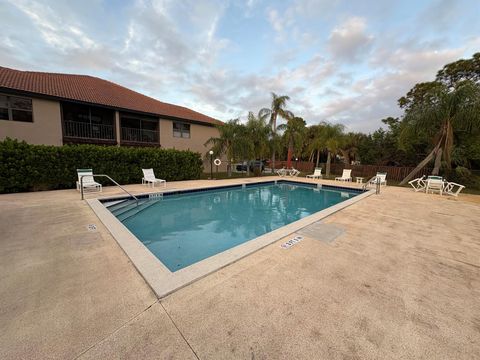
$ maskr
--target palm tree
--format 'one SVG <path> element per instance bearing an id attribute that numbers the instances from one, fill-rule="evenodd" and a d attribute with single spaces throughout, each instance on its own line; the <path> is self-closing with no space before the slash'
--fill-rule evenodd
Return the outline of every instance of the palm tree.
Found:
<path id="1" fill-rule="evenodd" d="M 291 160 L 293 152 L 299 153 L 303 147 L 306 131 L 306 123 L 301 117 L 293 117 L 288 119 L 286 124 L 282 124 L 278 126 L 278 130 L 285 131 L 283 135 L 286 140 L 288 149 L 287 162 L 287 167 L 290 168 L 291 166 Z"/>
<path id="2" fill-rule="evenodd" d="M 283 95 L 279 96 L 272 92 L 271 94 L 272 98 L 271 107 L 269 108 L 264 108 L 260 110 L 259 115 L 260 118 L 265 119 L 269 116 L 269 123 L 272 129 L 272 134 L 275 138 L 277 127 L 277 120 L 278 116 L 279 116 L 285 119 L 289 117 L 293 117 L 290 111 L 285 109 L 287 101 L 290 99 L 289 96 Z M 272 154 L 272 172 L 274 172 L 275 166 L 275 149 L 273 149 Z"/>
<path id="3" fill-rule="evenodd" d="M 360 144 L 363 135 L 360 133 L 348 132 L 350 133 L 345 134 L 343 139 L 342 144 L 340 151 L 345 160 L 345 164 L 349 164 L 353 161 L 357 160 L 357 157 L 359 149 L 358 148 Z"/>
<path id="4" fill-rule="evenodd" d="M 344 126 L 340 124 L 333 124 L 325 123 L 320 135 L 321 141 L 324 145 L 327 152 L 326 173 L 326 177 L 330 176 L 331 159 L 332 155 L 336 155 L 339 151 L 341 149 L 343 137 L 343 132 Z"/>
<path id="5" fill-rule="evenodd" d="M 253 112 L 249 112 L 246 127 L 248 139 L 252 145 L 252 156 L 256 159 L 260 159 L 267 155 L 269 148 L 268 142 L 270 133 L 270 126 L 266 124 L 265 120 L 260 116 L 255 116 Z"/>
<path id="6" fill-rule="evenodd" d="M 323 121 L 322 123 L 308 127 L 307 134 L 307 141 L 308 143 L 307 148 L 310 154 L 310 161 L 314 160 L 313 159 L 314 153 L 316 153 L 316 167 L 319 167 L 320 158 L 320 154 L 325 148 L 325 144 L 323 143 L 322 132 L 324 128 L 325 124 Z"/>
<path id="7" fill-rule="evenodd" d="M 243 151 L 244 143 L 244 139 L 242 136 L 242 124 L 239 123 L 239 119 L 232 119 L 224 124 L 216 126 L 219 132 L 219 137 L 211 137 L 204 145 L 213 147 L 211 148 L 216 156 L 226 155 L 227 159 L 227 168 L 228 176 L 231 177 L 231 163 L 232 159 L 236 159 Z"/>
<path id="8" fill-rule="evenodd" d="M 432 139 L 433 149 L 400 184 L 403 185 L 432 160 L 434 159 L 433 175 L 438 175 L 443 158 L 446 168 L 451 169 L 452 156 L 455 140 L 455 135 L 461 133 L 471 133 L 480 129 L 480 85 L 466 79 L 450 89 L 444 84 L 435 84 L 422 102 L 418 101 L 406 110 L 404 118 L 404 125 L 400 137 L 400 142 L 414 133 L 423 132 Z"/>

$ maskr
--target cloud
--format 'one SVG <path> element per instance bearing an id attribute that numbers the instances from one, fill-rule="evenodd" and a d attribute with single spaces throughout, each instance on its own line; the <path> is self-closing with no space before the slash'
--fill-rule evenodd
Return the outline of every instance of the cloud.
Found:
<path id="1" fill-rule="evenodd" d="M 361 61 L 363 57 L 367 54 L 371 47 L 373 40 L 373 36 L 366 33 L 366 29 L 367 27 L 365 19 L 357 17 L 351 17 L 338 26 L 333 29 L 328 40 L 328 46 L 334 58 L 342 61 L 351 62 L 351 63 Z"/>
<path id="2" fill-rule="evenodd" d="M 429 22 L 429 29 L 446 22 L 441 0 L 431 0 L 426 8 L 435 13 L 431 19 L 426 19 L 429 10 L 420 11 L 410 7 L 411 19 L 398 20 L 393 8 L 389 12 L 379 11 L 387 5 L 371 2 L 366 12 L 360 6 L 337 0 L 293 0 L 286 4 L 272 1 L 248 0 L 241 2 L 226 2 L 219 0 L 133 0 L 119 3 L 114 7 L 97 0 L 84 0 L 80 2 L 19 0 L 10 0 L 0 6 L 0 13 L 3 23 L 0 39 L 0 65 L 32 70 L 89 74 L 107 79 L 167 102 L 183 105 L 223 120 L 244 116 L 270 104 L 270 91 L 291 96 L 288 108 L 311 124 L 324 120 L 344 123 L 352 130 L 372 130 L 381 125 L 380 119 L 387 116 L 397 116 L 400 112 L 396 101 L 417 82 L 433 79 L 437 70 L 447 63 L 472 54 L 478 48 L 480 27 L 473 21 L 455 36 L 437 33 L 427 35 L 414 26 L 419 20 Z M 462 6 L 455 6 L 456 12 L 469 16 Z"/>
<path id="3" fill-rule="evenodd" d="M 288 21 L 292 22 L 299 18 L 316 19 L 323 19 L 331 17 L 334 13 L 334 11 L 338 6 L 341 2 L 339 0 L 294 0 L 291 5 L 286 11 L 286 17 Z"/>
<path id="4" fill-rule="evenodd" d="M 429 27 L 436 31 L 443 31 L 450 28 L 455 23 L 455 19 L 461 17 L 461 1 L 439 0 L 433 0 L 418 16 L 418 25 L 424 29 Z"/>

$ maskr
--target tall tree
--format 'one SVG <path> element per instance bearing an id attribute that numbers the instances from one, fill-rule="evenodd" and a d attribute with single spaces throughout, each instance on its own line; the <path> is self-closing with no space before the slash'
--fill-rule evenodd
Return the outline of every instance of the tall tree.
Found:
<path id="1" fill-rule="evenodd" d="M 407 97 L 407 101 L 399 104 L 406 109 L 403 121 L 404 127 L 401 136 L 405 138 L 418 131 L 423 131 L 431 138 L 433 147 L 428 155 L 418 165 L 400 184 L 405 184 L 420 170 L 434 159 L 434 166 L 432 174 L 438 175 L 443 160 L 448 170 L 451 166 L 455 137 L 457 132 L 469 133 L 476 132 L 480 127 L 480 86 L 471 80 L 464 80 L 452 86 L 438 82 L 430 84 L 426 90 L 424 84 L 418 84 L 424 87 L 422 97 Z M 416 85 L 409 93 L 420 93 Z"/>
<path id="2" fill-rule="evenodd" d="M 211 146 L 211 150 L 214 152 L 215 156 L 227 156 L 227 168 L 228 176 L 231 176 L 232 167 L 231 160 L 243 160 L 243 156 L 249 151 L 245 149 L 249 147 L 247 136 L 245 134 L 244 125 L 240 124 L 239 119 L 232 119 L 225 123 L 217 126 L 219 133 L 219 137 L 212 137 L 203 145 L 207 146 Z"/>
<path id="3" fill-rule="evenodd" d="M 311 155 L 312 160 L 315 152 L 316 154 L 316 167 L 319 167 L 320 160 L 320 156 L 321 152 L 325 149 L 325 145 L 322 136 L 322 132 L 326 124 L 322 122 L 321 124 L 309 126 L 307 132 L 307 149 Z"/>
<path id="4" fill-rule="evenodd" d="M 283 95 L 279 96 L 273 92 L 271 93 L 272 99 L 270 108 L 264 108 L 260 110 L 259 114 L 260 118 L 264 119 L 269 118 L 269 123 L 271 127 L 272 131 L 272 138 L 275 138 L 277 129 L 277 120 L 279 116 L 285 119 L 289 117 L 293 117 L 290 111 L 286 110 L 286 105 L 288 100 L 290 100 L 289 96 Z M 275 155 L 276 151 L 273 149 L 271 158 L 272 164 L 272 173 L 275 169 Z"/>
<path id="5" fill-rule="evenodd" d="M 326 176 L 329 177 L 330 175 L 331 161 L 332 155 L 335 156 L 339 151 L 341 147 L 343 138 L 343 132 L 344 126 L 340 124 L 335 124 L 325 123 L 324 127 L 321 133 L 321 140 L 324 145 L 327 152 L 326 172 Z"/>
<path id="6" fill-rule="evenodd" d="M 450 87 L 454 87 L 458 83 L 465 80 L 469 80 L 476 83 L 480 83 L 480 52 L 473 54 L 471 59 L 461 59 L 452 63 L 447 64 L 437 73 L 436 80 Z"/>
<path id="7" fill-rule="evenodd" d="M 246 132 L 248 139 L 252 145 L 252 150 L 251 155 L 254 160 L 263 158 L 268 155 L 269 146 L 268 142 L 270 133 L 270 127 L 261 116 L 255 116 L 253 112 L 249 112 L 247 121 L 246 126 Z"/>
<path id="8" fill-rule="evenodd" d="M 290 168 L 291 166 L 291 160 L 294 150 L 296 154 L 300 153 L 303 146 L 306 132 L 306 123 L 301 117 L 293 117 L 288 119 L 286 124 L 282 124 L 278 126 L 278 130 L 284 131 L 283 135 L 286 141 L 288 150 L 287 161 L 287 167 Z"/>
<path id="9" fill-rule="evenodd" d="M 348 132 L 350 133 L 345 134 L 342 141 L 342 145 L 339 152 L 341 152 L 346 164 L 351 164 L 352 161 L 356 161 L 358 156 L 360 143 L 364 135 L 360 133 Z"/>

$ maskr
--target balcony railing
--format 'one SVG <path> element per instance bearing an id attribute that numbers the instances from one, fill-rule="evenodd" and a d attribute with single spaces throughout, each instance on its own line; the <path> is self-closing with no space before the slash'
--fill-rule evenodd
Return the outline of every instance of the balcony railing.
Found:
<path id="1" fill-rule="evenodd" d="M 159 131 L 140 129 L 135 128 L 131 128 L 121 127 L 121 140 L 126 142 L 158 144 L 159 142 Z"/>
<path id="2" fill-rule="evenodd" d="M 73 121 L 64 121 L 64 127 L 65 131 L 64 136 L 74 138 L 92 139 L 111 140 L 115 140 L 115 136 L 114 129 L 113 125 L 95 124 L 86 123 Z"/>

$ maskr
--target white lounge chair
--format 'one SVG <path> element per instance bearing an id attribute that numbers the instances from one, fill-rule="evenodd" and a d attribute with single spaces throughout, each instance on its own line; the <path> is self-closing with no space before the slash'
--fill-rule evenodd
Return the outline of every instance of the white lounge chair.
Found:
<path id="1" fill-rule="evenodd" d="M 457 197 L 460 192 L 466 187 L 457 183 L 451 182 L 445 182 L 444 185 L 443 192 L 449 195 Z"/>
<path id="2" fill-rule="evenodd" d="M 161 179 L 157 179 L 155 176 L 153 169 L 149 168 L 151 169 L 142 169 L 142 171 L 144 176 L 142 179 L 142 184 L 145 185 L 151 184 L 152 186 L 153 187 L 154 187 L 156 183 L 163 183 L 165 188 L 166 186 L 166 180 Z"/>
<path id="3" fill-rule="evenodd" d="M 444 179 L 440 176 L 428 176 L 427 180 L 426 189 L 426 193 L 432 192 L 437 192 L 441 195 L 443 194 L 445 183 Z"/>
<path id="4" fill-rule="evenodd" d="M 314 173 L 312 174 L 306 175 L 306 178 L 310 178 L 314 179 L 317 178 L 321 178 L 323 177 L 322 172 L 322 168 L 315 168 Z"/>
<path id="5" fill-rule="evenodd" d="M 281 177 L 283 177 L 287 175 L 287 169 L 285 169 L 284 167 L 281 169 L 276 170 L 276 173 Z"/>
<path id="6" fill-rule="evenodd" d="M 343 169 L 343 172 L 341 177 L 336 177 L 335 180 L 338 181 L 352 181 L 351 172 L 353 171 L 350 169 Z"/>
<path id="7" fill-rule="evenodd" d="M 83 186 L 83 190 L 95 191 L 102 192 L 102 186 L 101 184 L 94 181 L 93 173 L 92 169 L 77 169 L 78 180 L 76 183 L 77 192 L 81 190 L 81 186 Z"/>
<path id="8" fill-rule="evenodd" d="M 409 181 L 409 183 L 413 188 L 415 192 L 424 191 L 426 190 L 427 181 L 426 180 L 426 176 L 424 175 L 423 177 L 417 178 L 413 180 Z"/>
<path id="9" fill-rule="evenodd" d="M 288 170 L 288 175 L 292 177 L 297 177 L 300 173 L 300 171 L 294 168 L 290 168 L 292 169 Z"/>
<path id="10" fill-rule="evenodd" d="M 377 182 L 377 180 L 380 184 L 381 185 L 387 185 L 387 183 L 386 179 L 387 173 L 381 172 L 377 172 L 376 176 L 372 179 L 370 183 L 372 184 L 376 184 Z"/>

